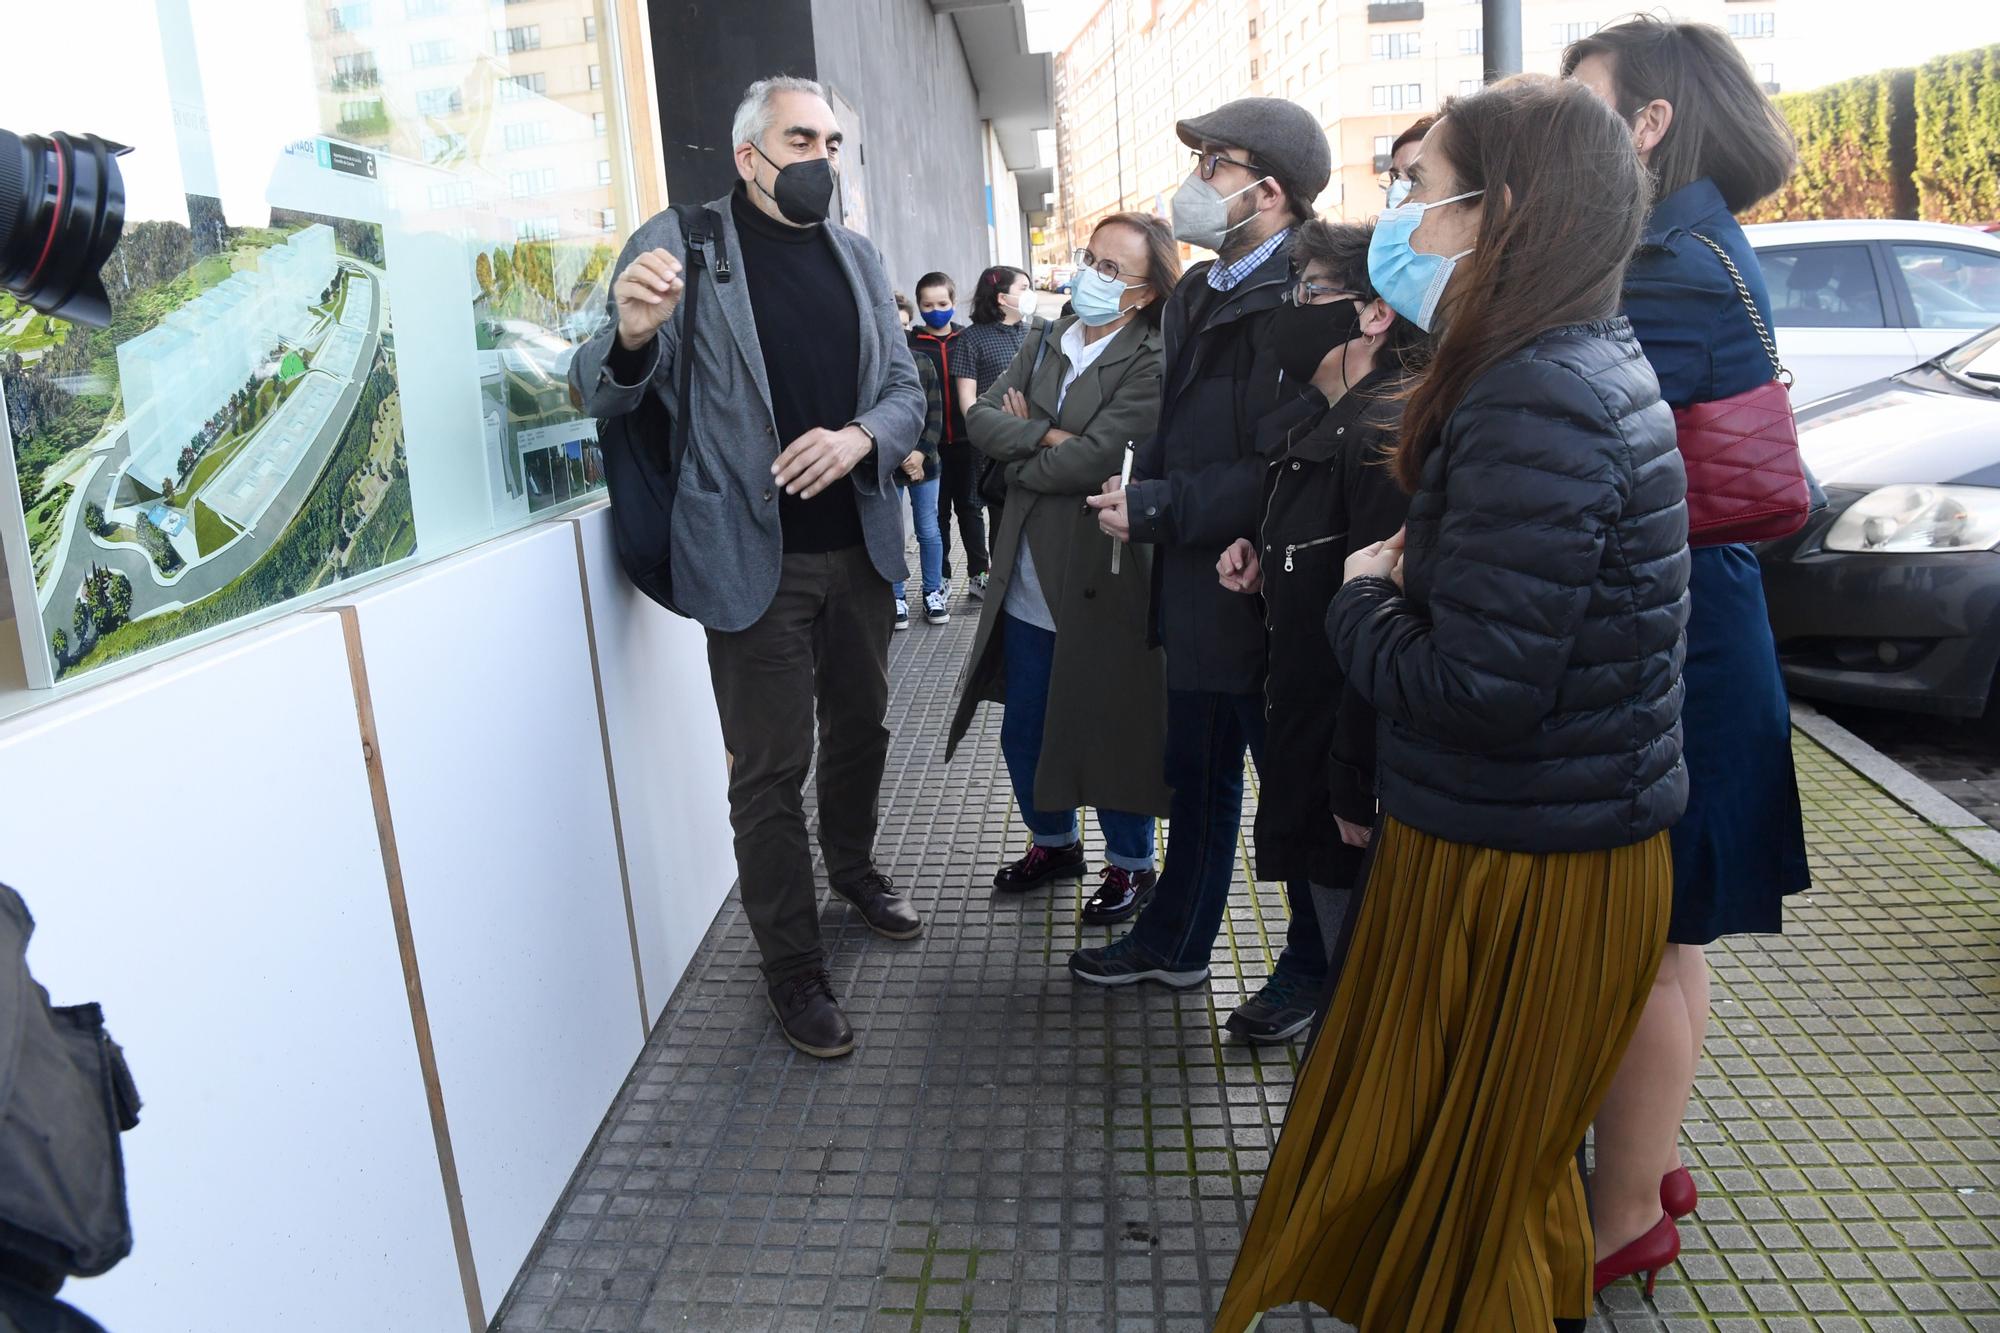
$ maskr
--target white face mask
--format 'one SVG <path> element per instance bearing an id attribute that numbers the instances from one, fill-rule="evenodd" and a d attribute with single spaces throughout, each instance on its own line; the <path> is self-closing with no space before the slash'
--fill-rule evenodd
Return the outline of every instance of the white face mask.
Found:
<path id="1" fill-rule="evenodd" d="M 1022 291 L 1013 297 L 1014 307 L 1024 322 L 1033 318 L 1036 311 L 1038 298 L 1036 292 L 1030 288 Z"/>
<path id="2" fill-rule="evenodd" d="M 1229 202 L 1271 179 L 1267 175 L 1228 196 L 1221 196 L 1210 183 L 1192 174 L 1178 190 L 1172 201 L 1171 208 L 1175 238 L 1189 244 L 1219 252 L 1227 242 L 1230 234 L 1254 220 L 1257 215 L 1254 211 L 1236 224 L 1229 224 L 1227 218 Z"/>

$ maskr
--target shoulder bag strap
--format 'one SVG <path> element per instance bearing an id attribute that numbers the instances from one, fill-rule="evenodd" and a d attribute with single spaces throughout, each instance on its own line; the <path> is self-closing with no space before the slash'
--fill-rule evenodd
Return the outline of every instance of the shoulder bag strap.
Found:
<path id="1" fill-rule="evenodd" d="M 700 275 L 708 269 L 706 248 L 712 237 L 720 239 L 720 228 L 712 211 L 700 205 L 680 204 L 672 206 L 683 231 L 686 258 L 684 292 L 679 311 L 681 322 L 680 346 L 677 357 L 677 407 L 669 449 L 669 464 L 677 470 L 686 453 L 691 426 L 691 381 L 694 322 L 701 288 Z"/>
<path id="2" fill-rule="evenodd" d="M 1774 378 L 1789 388 L 1792 383 L 1792 375 L 1783 365 L 1773 338 L 1737 266 L 1724 248 L 1714 240 L 1698 232 L 1689 232 L 1717 255 L 1729 274 L 1757 334 L 1773 366 Z"/>

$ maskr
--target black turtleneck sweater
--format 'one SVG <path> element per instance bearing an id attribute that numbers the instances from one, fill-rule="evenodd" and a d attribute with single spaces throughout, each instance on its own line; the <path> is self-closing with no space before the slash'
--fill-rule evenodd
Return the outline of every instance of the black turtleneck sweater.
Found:
<path id="1" fill-rule="evenodd" d="M 859 312 L 855 297 L 824 226 L 792 227 L 771 218 L 752 204 L 740 183 L 730 200 L 741 253 L 739 270 L 748 286 L 756 330 L 765 365 L 780 449 L 815 427 L 839 430 L 857 417 L 860 344 Z M 789 553 L 823 553 L 863 544 L 864 535 L 851 478 L 838 481 L 811 499 L 781 495 L 783 549 Z"/>

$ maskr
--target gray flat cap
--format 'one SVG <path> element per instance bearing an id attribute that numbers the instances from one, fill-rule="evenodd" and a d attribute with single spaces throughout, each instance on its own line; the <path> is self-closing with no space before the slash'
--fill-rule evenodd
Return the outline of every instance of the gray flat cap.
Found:
<path id="1" fill-rule="evenodd" d="M 1178 137 L 1191 148 L 1199 149 L 1204 141 L 1235 146 L 1247 151 L 1272 174 L 1310 200 L 1317 197 L 1329 182 L 1332 169 L 1330 145 L 1320 125 L 1304 107 L 1283 98 L 1253 97 L 1230 102 L 1209 113 L 1177 122 Z"/>

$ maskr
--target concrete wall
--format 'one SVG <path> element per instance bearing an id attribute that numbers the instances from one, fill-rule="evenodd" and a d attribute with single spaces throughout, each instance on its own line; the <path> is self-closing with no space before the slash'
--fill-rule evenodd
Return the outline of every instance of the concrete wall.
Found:
<path id="1" fill-rule="evenodd" d="M 988 263 L 982 121 L 977 108 L 977 94 L 952 21 L 932 14 L 927 0 L 812 0 L 818 76 L 858 113 L 861 126 L 845 126 L 850 146 L 859 144 L 861 160 L 852 164 L 866 176 L 867 232 L 882 252 L 894 288 L 912 294 L 915 280 L 930 269 L 943 269 L 958 282 L 961 309 L 969 310 L 971 285 Z"/>

